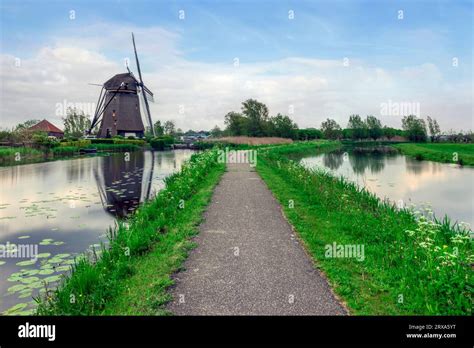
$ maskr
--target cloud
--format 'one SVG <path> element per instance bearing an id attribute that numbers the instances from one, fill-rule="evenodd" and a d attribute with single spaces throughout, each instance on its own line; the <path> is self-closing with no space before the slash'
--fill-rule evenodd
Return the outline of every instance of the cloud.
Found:
<path id="1" fill-rule="evenodd" d="M 472 109 L 471 90 L 469 84 L 447 82 L 437 67 L 429 62 L 396 70 L 371 65 L 359 60 L 351 60 L 346 67 L 341 60 L 319 59 L 308 57 L 291 57 L 268 61 L 252 62 L 240 61 L 237 67 L 233 61 L 222 63 L 208 63 L 187 60 L 179 46 L 182 33 L 169 31 L 158 27 L 144 28 L 103 23 L 85 28 L 81 35 L 65 31 L 52 39 L 31 58 L 22 60 L 19 67 L 15 67 L 15 57 L 8 54 L 1 54 L 1 127 L 9 127 L 30 118 L 46 118 L 61 126 L 61 115 L 56 114 L 57 104 L 65 102 L 94 104 L 101 89 L 87 83 L 102 83 L 115 74 L 124 72 L 123 58 L 130 57 L 132 71 L 136 71 L 130 36 L 131 31 L 135 32 L 145 84 L 155 93 L 155 103 L 150 105 L 154 120 L 174 120 L 180 129 L 210 129 L 216 124 L 222 127 L 224 115 L 231 110 L 240 110 L 240 103 L 247 98 L 255 98 L 267 104 L 272 114 L 295 112 L 290 115 L 301 127 L 319 127 L 324 118 L 333 117 L 345 127 L 349 115 L 353 113 L 379 115 L 383 122 L 392 126 L 401 127 L 400 116 L 380 116 L 381 102 L 420 102 L 421 114 L 437 118 L 442 128 L 466 129 L 473 128 L 468 118 Z"/>

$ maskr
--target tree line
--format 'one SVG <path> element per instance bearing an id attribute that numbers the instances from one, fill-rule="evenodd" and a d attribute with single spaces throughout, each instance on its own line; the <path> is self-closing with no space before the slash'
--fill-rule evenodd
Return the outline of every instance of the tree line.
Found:
<path id="1" fill-rule="evenodd" d="M 350 139 L 356 141 L 385 139 L 390 140 L 397 136 L 406 138 L 411 141 L 423 142 L 429 139 L 433 142 L 440 141 L 441 131 L 437 120 L 428 116 L 426 121 L 414 115 L 405 116 L 402 120 L 402 129 L 384 126 L 379 119 L 372 115 L 368 115 L 364 118 L 357 114 L 350 115 L 346 128 L 342 128 L 334 119 L 329 118 L 323 121 L 319 129 L 313 128 L 300 129 L 290 117 L 279 113 L 275 116 L 270 116 L 266 105 L 253 99 L 248 99 L 242 103 L 241 112 L 232 111 L 226 114 L 224 119 L 225 129 L 221 130 L 217 126 L 210 132 L 213 137 L 226 136 L 274 137 L 290 138 L 294 140 L 329 139 Z M 460 132 L 455 140 L 460 138 L 464 141 L 472 141 L 472 131 L 465 135 Z"/>

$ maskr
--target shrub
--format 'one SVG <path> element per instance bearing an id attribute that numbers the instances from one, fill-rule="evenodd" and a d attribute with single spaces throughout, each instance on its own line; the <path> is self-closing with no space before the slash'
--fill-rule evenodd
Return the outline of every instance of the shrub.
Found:
<path id="1" fill-rule="evenodd" d="M 165 140 L 160 138 L 152 138 L 150 142 L 151 147 L 156 150 L 164 150 L 165 148 Z"/>

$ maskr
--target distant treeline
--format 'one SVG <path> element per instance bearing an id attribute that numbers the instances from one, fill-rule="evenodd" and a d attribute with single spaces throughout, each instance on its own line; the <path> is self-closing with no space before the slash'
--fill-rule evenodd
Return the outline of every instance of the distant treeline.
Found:
<path id="1" fill-rule="evenodd" d="M 322 123 L 319 129 L 313 128 L 300 129 L 290 117 L 279 113 L 275 116 L 270 116 L 266 105 L 253 99 L 248 99 L 242 103 L 241 112 L 232 111 L 226 114 L 224 123 L 226 127 L 223 131 L 217 126 L 210 132 L 213 137 L 228 136 L 273 137 L 289 138 L 296 140 L 328 139 L 375 140 L 383 139 L 390 140 L 396 137 L 403 137 L 410 141 L 423 142 L 429 140 L 433 142 L 439 141 L 472 142 L 473 138 L 472 132 L 464 133 L 455 133 L 451 131 L 449 135 L 442 135 L 440 128 L 436 120 L 428 116 L 427 121 L 414 115 L 405 116 L 402 120 L 402 129 L 383 126 L 380 120 L 371 114 L 363 118 L 356 114 L 350 116 L 346 128 L 342 128 L 335 120 L 329 118 Z"/>

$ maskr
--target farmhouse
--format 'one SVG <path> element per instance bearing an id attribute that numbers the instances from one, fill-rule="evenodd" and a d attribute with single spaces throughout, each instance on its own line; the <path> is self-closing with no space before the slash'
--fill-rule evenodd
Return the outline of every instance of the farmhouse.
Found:
<path id="1" fill-rule="evenodd" d="M 34 131 L 41 131 L 46 132 L 48 136 L 53 136 L 57 138 L 63 138 L 64 136 L 64 132 L 60 129 L 45 119 L 30 128 L 29 129 L 29 130 Z"/>

